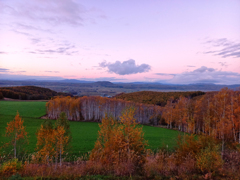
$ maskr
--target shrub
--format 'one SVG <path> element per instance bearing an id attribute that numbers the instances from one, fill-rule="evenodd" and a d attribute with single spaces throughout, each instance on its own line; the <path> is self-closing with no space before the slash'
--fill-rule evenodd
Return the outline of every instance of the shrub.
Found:
<path id="1" fill-rule="evenodd" d="M 23 179 L 18 173 L 14 175 L 13 175 L 8 179 L 10 180 L 23 180 Z"/>
<path id="2" fill-rule="evenodd" d="M 195 156 L 200 153 L 202 149 L 204 149 L 208 147 L 212 149 L 218 144 L 218 141 L 214 138 L 212 136 L 204 135 L 200 135 L 197 137 L 196 138 L 194 134 L 190 135 L 185 134 L 184 136 L 179 136 L 178 139 L 178 146 L 176 150 L 176 154 L 178 158 L 178 163 L 181 163 L 185 157 L 186 158 L 189 155 Z"/>
<path id="3" fill-rule="evenodd" d="M 212 147 L 208 146 L 207 148 L 201 150 L 201 152 L 196 156 L 197 164 L 197 168 L 203 173 L 214 173 L 219 171 L 223 164 L 223 163 L 219 149 L 219 147 L 217 146 Z"/>
<path id="4" fill-rule="evenodd" d="M 234 150 L 227 150 L 229 151 L 225 151 L 223 157 L 224 162 L 223 171 L 224 171 L 223 173 L 231 177 L 231 176 L 235 178 L 231 178 L 233 179 L 240 179 L 240 173 L 239 175 L 240 169 L 240 153 L 238 151 Z"/>
<path id="5" fill-rule="evenodd" d="M 19 160 L 15 158 L 13 159 L 12 159 L 3 163 L 0 169 L 0 174 L 3 176 L 9 176 L 15 174 L 20 170 L 23 168 L 22 163 L 21 161 L 17 161 Z"/>
<path id="6" fill-rule="evenodd" d="M 145 176 L 149 178 L 149 179 L 153 179 L 158 175 L 164 176 L 166 171 L 166 163 L 165 158 L 166 160 L 166 155 L 163 151 L 159 151 L 156 155 L 153 155 L 152 153 L 148 155 L 147 160 L 146 158 L 146 163 L 144 165 L 144 170 Z"/>

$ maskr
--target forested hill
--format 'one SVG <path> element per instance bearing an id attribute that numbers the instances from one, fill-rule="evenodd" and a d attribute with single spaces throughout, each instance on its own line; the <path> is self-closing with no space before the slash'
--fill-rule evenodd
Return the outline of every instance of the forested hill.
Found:
<path id="1" fill-rule="evenodd" d="M 163 92 L 145 91 L 139 91 L 141 92 L 126 93 L 122 93 L 115 96 L 115 98 L 124 100 L 129 101 L 138 102 L 136 103 L 152 104 L 156 105 L 165 106 L 166 105 L 168 100 L 172 97 L 176 100 L 181 96 L 188 97 L 186 98 L 191 98 L 205 94 L 205 92 L 199 91 L 178 92 Z"/>
<path id="2" fill-rule="evenodd" d="M 47 88 L 38 87 L 34 86 L 16 86 L 14 87 L 4 87 L 0 88 L 0 93 L 2 93 L 3 97 L 14 99 L 27 100 L 47 100 L 54 96 L 64 95 L 65 96 L 70 94 L 62 93 L 58 93 L 55 91 L 51 90 Z"/>

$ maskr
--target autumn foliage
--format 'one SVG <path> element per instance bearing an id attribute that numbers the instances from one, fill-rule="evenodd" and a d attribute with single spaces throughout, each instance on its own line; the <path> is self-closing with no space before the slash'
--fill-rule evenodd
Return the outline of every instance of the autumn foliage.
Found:
<path id="1" fill-rule="evenodd" d="M 54 96 L 60 95 L 65 96 L 70 94 L 62 93 L 58 93 L 55 91 L 51 90 L 47 88 L 32 86 L 15 86 L 13 87 L 1 87 L 0 90 L 0 100 L 1 98 L 1 94 L 5 97 L 14 99 L 29 100 L 40 100 L 45 99 L 43 100 L 49 99 Z"/>
<path id="2" fill-rule="evenodd" d="M 55 152 L 54 145 L 55 141 L 54 132 L 53 126 L 50 121 L 45 121 L 41 126 L 39 130 L 38 130 L 36 134 L 37 136 L 37 149 L 36 147 L 37 152 L 36 157 L 33 158 L 33 160 L 41 161 L 42 162 L 48 164 L 52 162 L 56 154 Z"/>
<path id="3" fill-rule="evenodd" d="M 8 176 L 14 174 L 23 169 L 23 167 L 22 162 L 15 158 L 9 160 L 5 162 L 4 162 L 0 168 L 0 176 L 2 175 L 4 176 Z"/>
<path id="4" fill-rule="evenodd" d="M 225 88 L 218 92 L 209 92 L 201 96 L 189 97 L 180 95 L 178 98 L 171 96 L 168 98 L 164 107 L 149 105 L 121 100 L 98 97 L 83 97 L 79 98 L 65 97 L 57 97 L 51 100 L 47 103 L 48 115 L 49 118 L 57 119 L 54 126 L 49 119 L 45 121 L 37 132 L 37 147 L 36 152 L 32 157 L 31 161 L 18 168 L 19 161 L 15 159 L 4 164 L 1 168 L 6 175 L 12 174 L 18 171 L 23 177 L 35 176 L 68 179 L 77 179 L 83 176 L 96 175 L 131 176 L 135 176 L 144 179 L 160 179 L 164 178 L 173 179 L 240 179 L 240 91 Z M 71 138 L 70 127 L 67 119 L 71 120 L 80 121 L 92 120 L 101 122 L 97 140 L 88 160 L 84 160 L 80 156 L 75 162 L 64 162 L 62 157 L 68 150 Z M 166 127 L 166 128 L 173 129 L 185 132 L 183 136 L 179 136 L 177 146 L 174 152 L 170 152 L 163 148 L 154 153 L 146 149 L 148 142 L 144 140 L 142 126 L 139 124 L 148 124 L 152 121 Z M 12 145 L 16 142 L 14 138 L 16 134 L 20 137 L 25 137 L 24 133 L 20 135 L 24 128 L 14 124 L 22 124 L 21 118 L 17 115 L 14 120 L 20 123 L 14 123 L 12 122 L 8 124 L 7 131 L 12 140 L 10 144 Z M 20 129 L 18 133 L 12 129 Z"/>
<path id="5" fill-rule="evenodd" d="M 135 109 L 135 114 L 134 116 L 137 122 L 143 124 L 149 124 L 150 122 L 153 124 L 158 124 L 159 119 L 157 118 L 161 115 L 162 111 L 162 107 L 155 105 L 149 105 L 127 101 L 111 98 L 107 98 L 94 96 L 88 97 L 84 96 L 79 98 L 65 97 L 57 97 L 51 100 L 47 104 L 47 111 L 49 119 L 57 119 L 60 115 L 61 112 L 65 112 L 68 120 L 81 121 L 96 121 L 100 122 L 104 118 L 106 114 L 110 115 L 114 118 L 119 120 L 122 112 L 126 107 L 133 106 Z"/>
<path id="6" fill-rule="evenodd" d="M 131 101 L 137 103 L 149 104 L 162 106 L 162 107 L 166 105 L 168 100 L 172 99 L 173 102 L 176 102 L 181 96 L 187 98 L 192 99 L 193 97 L 200 96 L 205 94 L 205 92 L 199 91 L 172 92 L 163 92 L 145 91 L 139 91 L 141 92 L 123 93 L 119 94 L 115 96 L 115 98 L 120 99 L 127 101 Z"/>
<path id="7" fill-rule="evenodd" d="M 61 167 L 62 161 L 62 155 L 65 154 L 68 148 L 70 140 L 71 139 L 69 125 L 66 118 L 64 113 L 62 113 L 60 117 L 56 122 L 55 127 L 52 126 L 54 125 L 50 122 L 52 121 L 47 120 L 42 124 L 40 129 L 36 132 L 37 138 L 37 151 L 36 155 L 33 156 L 33 161 L 36 162 L 41 162 L 45 164 L 53 163 L 55 159 L 56 166 L 59 161 Z"/>
<path id="8" fill-rule="evenodd" d="M 67 119 L 77 121 L 86 121 L 90 120 L 95 121 L 101 121 L 105 116 L 105 114 L 113 116 L 114 119 L 120 120 L 121 112 L 128 106 L 133 106 L 135 109 L 135 113 L 134 117 L 138 123 L 144 124 L 163 125 L 167 125 L 168 128 L 190 133 L 199 134 L 204 133 L 215 137 L 222 140 L 223 145 L 226 141 L 236 142 L 240 142 L 240 91 L 236 90 L 236 91 L 225 88 L 218 92 L 211 92 L 201 96 L 196 96 L 202 94 L 196 92 L 192 94 L 190 92 L 189 97 L 181 96 L 181 92 L 178 98 L 172 96 L 166 101 L 166 105 L 162 107 L 155 105 L 144 104 L 112 98 L 92 97 L 70 98 L 72 97 L 57 97 L 47 103 L 48 118 L 57 119 L 60 115 L 61 112 L 66 112 Z M 139 98 L 143 98 L 140 95 Z M 191 98 L 192 96 L 196 98 Z"/>
<path id="9" fill-rule="evenodd" d="M 17 152 L 17 150 L 21 150 L 22 149 L 22 145 L 24 145 L 24 143 L 27 143 L 27 133 L 25 129 L 25 126 L 23 126 L 24 121 L 23 120 L 19 115 L 18 111 L 15 117 L 11 122 L 7 123 L 6 132 L 6 137 L 10 138 L 10 141 L 4 146 L 9 146 L 13 147 L 13 152 L 14 158 L 17 158 L 17 155 L 21 152 Z"/>
<path id="10" fill-rule="evenodd" d="M 123 174 L 122 170 L 127 166 L 128 170 L 123 171 L 128 173 L 126 174 L 132 174 L 137 168 L 141 168 L 145 162 L 146 154 L 146 150 L 145 148 L 147 144 L 143 137 L 143 133 L 142 129 L 136 122 L 134 118 L 134 112 L 135 112 L 134 108 L 130 108 L 123 111 L 120 117 L 120 121 L 119 123 L 112 117 L 106 117 L 102 120 L 102 124 L 99 125 L 100 129 L 98 139 L 95 144 L 95 146 L 91 153 L 90 157 L 90 161 L 95 161 L 100 162 L 106 166 L 111 170 L 113 170 L 119 174 Z"/>
<path id="11" fill-rule="evenodd" d="M 196 159 L 197 164 L 197 168 L 203 173 L 212 173 L 219 172 L 221 169 L 223 165 L 223 161 L 221 157 L 221 153 L 219 151 L 219 147 L 216 145 L 212 146 L 214 147 L 208 146 L 203 149 L 201 149 L 201 152 L 197 154 Z"/>
<path id="12" fill-rule="evenodd" d="M 192 133 L 201 134 L 203 133 L 214 137 L 222 140 L 222 144 L 229 142 L 236 142 L 240 143 L 240 91 L 238 90 L 234 91 L 224 87 L 221 91 L 213 93 L 209 93 L 196 99 L 189 99 L 181 96 L 177 102 L 173 103 L 172 99 L 169 99 L 166 106 L 164 108 L 162 116 L 167 124 L 169 128 L 175 128 L 181 131 Z"/>

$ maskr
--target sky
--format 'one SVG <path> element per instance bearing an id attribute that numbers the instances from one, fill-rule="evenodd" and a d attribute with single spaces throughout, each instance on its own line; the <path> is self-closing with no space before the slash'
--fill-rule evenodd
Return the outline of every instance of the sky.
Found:
<path id="1" fill-rule="evenodd" d="M 234 0 L 166 0 L 83 0 L 0 0 L 0 79 L 15 79 L 19 80 L 26 79 L 50 80 L 73 79 L 99 81 L 124 82 L 154 82 L 178 84 L 206 83 L 225 84 L 240 84 L 240 0 Z"/>

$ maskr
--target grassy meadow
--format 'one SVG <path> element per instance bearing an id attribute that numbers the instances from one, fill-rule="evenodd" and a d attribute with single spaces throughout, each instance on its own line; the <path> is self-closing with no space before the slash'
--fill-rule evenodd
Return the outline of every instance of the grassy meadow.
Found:
<path id="1" fill-rule="evenodd" d="M 18 111 L 20 115 L 24 120 L 24 124 L 28 133 L 29 139 L 29 144 L 24 148 L 30 153 L 34 152 L 36 145 L 36 132 L 39 127 L 44 120 L 39 118 L 46 114 L 46 108 L 45 106 L 46 102 L 36 101 L 0 101 L 0 142 L 1 144 L 7 141 L 6 137 L 4 137 L 6 127 L 8 122 L 12 120 Z M 70 121 L 70 127 L 72 135 L 71 151 L 70 153 L 76 155 L 86 153 L 92 150 L 95 142 L 97 138 L 99 128 L 98 123 L 92 122 L 80 122 Z M 176 145 L 176 141 L 177 137 L 180 132 L 173 130 L 166 129 L 157 127 L 147 126 L 143 125 L 144 136 L 147 141 L 149 145 L 148 148 L 155 151 L 159 148 L 163 146 L 168 146 L 169 150 L 173 150 Z M 52 120 L 53 122 L 56 120 Z"/>

